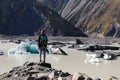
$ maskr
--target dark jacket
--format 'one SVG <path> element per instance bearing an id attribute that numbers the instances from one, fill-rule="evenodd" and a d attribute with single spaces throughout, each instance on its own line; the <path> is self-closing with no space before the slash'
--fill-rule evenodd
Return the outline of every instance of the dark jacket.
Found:
<path id="1" fill-rule="evenodd" d="M 48 39 L 46 35 L 44 34 L 40 35 L 39 34 L 38 42 L 38 46 L 39 48 L 44 47 L 46 48 L 47 46 Z"/>

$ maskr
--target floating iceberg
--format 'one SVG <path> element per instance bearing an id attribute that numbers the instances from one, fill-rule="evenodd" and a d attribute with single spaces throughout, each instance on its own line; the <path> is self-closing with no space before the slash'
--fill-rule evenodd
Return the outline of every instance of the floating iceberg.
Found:
<path id="1" fill-rule="evenodd" d="M 108 60 L 113 60 L 117 58 L 117 56 L 110 50 L 109 50 L 105 52 L 104 55 L 103 59 Z"/>
<path id="2" fill-rule="evenodd" d="M 101 58 L 103 54 L 99 53 L 89 53 L 85 55 L 89 58 Z"/>
<path id="3" fill-rule="evenodd" d="M 8 52 L 8 54 L 25 54 L 34 53 L 38 53 L 38 50 L 37 43 L 32 41 L 29 41 L 25 42 L 27 41 L 22 41 L 21 43 L 14 48 L 10 49 Z"/>
<path id="4" fill-rule="evenodd" d="M 101 60 L 97 58 L 89 58 L 91 59 L 87 59 L 83 62 L 87 63 L 96 64 L 94 65 L 99 65 L 101 62 Z"/>
<path id="5" fill-rule="evenodd" d="M 101 64 L 101 60 L 97 58 L 101 55 L 99 54 L 94 54 L 96 53 L 92 54 L 94 53 L 88 53 L 87 55 L 86 53 L 86 58 L 84 62 L 87 63 L 89 63 L 99 65 L 100 62 Z"/>
<path id="6" fill-rule="evenodd" d="M 8 52 L 8 54 L 29 54 L 32 53 L 30 54 L 39 53 L 39 50 L 36 42 L 32 41 L 22 41 L 21 43 L 14 48 L 10 49 Z M 48 45 L 47 50 L 46 48 L 46 52 L 53 54 L 66 55 L 67 55 L 62 49 L 57 47 L 53 45 Z"/>
<path id="7" fill-rule="evenodd" d="M 48 48 L 49 53 L 54 54 L 63 55 L 67 55 L 67 53 L 60 48 L 57 47 L 53 45 L 49 45 Z"/>

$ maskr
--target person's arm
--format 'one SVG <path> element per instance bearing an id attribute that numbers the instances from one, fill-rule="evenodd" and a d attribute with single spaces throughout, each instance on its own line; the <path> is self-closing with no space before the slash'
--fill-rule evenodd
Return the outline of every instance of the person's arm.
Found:
<path id="1" fill-rule="evenodd" d="M 38 47 L 41 47 L 39 46 L 40 44 L 40 35 L 38 38 Z"/>
<path id="2" fill-rule="evenodd" d="M 46 42 L 48 42 L 48 37 L 46 36 L 47 37 Z"/>
<path id="3" fill-rule="evenodd" d="M 46 38 L 45 44 L 46 42 L 45 47 L 47 47 L 48 38 L 45 34 Z"/>

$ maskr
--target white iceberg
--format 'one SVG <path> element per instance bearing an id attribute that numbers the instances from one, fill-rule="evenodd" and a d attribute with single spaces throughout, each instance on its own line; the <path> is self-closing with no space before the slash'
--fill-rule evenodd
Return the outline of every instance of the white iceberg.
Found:
<path id="1" fill-rule="evenodd" d="M 37 43 L 32 41 L 22 41 L 21 43 L 14 48 L 10 49 L 8 52 L 8 54 L 25 54 L 34 53 L 38 53 L 38 50 Z"/>
<path id="2" fill-rule="evenodd" d="M 36 42 L 30 41 L 22 41 L 21 43 L 14 48 L 10 49 L 8 52 L 8 54 L 28 54 L 33 53 L 31 54 L 38 53 L 39 53 L 39 50 Z M 67 55 L 62 49 L 57 47 L 53 45 L 48 45 L 47 50 L 46 48 L 46 52 L 53 54 Z"/>
<path id="3" fill-rule="evenodd" d="M 53 45 L 49 45 L 48 48 L 49 53 L 53 54 L 64 55 L 68 55 L 64 52 L 66 51 L 64 51 L 60 48 L 57 47 Z"/>

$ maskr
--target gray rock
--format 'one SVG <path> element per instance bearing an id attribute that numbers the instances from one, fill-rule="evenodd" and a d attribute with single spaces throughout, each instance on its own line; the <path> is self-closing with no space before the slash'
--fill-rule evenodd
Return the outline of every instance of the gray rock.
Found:
<path id="1" fill-rule="evenodd" d="M 76 40 L 76 44 L 84 44 L 81 40 L 77 39 Z"/>
<path id="2" fill-rule="evenodd" d="M 40 63 L 39 65 L 47 68 L 51 68 L 51 64 L 49 63 Z"/>
<path id="3" fill-rule="evenodd" d="M 25 63 L 23 66 L 15 67 L 10 71 L 8 72 L 10 73 L 5 73 L 1 75 L 0 76 L 0 80 L 50 80 L 48 79 L 53 80 L 51 79 L 56 80 L 58 79 L 59 80 L 84 80 L 86 78 L 85 74 L 80 74 L 80 73 L 73 75 L 73 76 L 67 72 L 62 72 L 60 69 L 60 71 L 52 69 L 51 68 L 51 64 L 49 63 L 36 63 L 32 62 L 30 63 Z M 85 80 L 89 80 L 91 79 L 87 79 Z M 76 78 L 72 78 L 74 77 Z"/>
<path id="4" fill-rule="evenodd" d="M 32 66 L 36 64 L 33 62 L 29 62 L 31 63 L 27 62 L 23 65 L 25 66 L 29 67 L 27 66 Z"/>
<path id="5" fill-rule="evenodd" d="M 92 78 L 88 77 L 86 77 L 85 80 L 92 80 Z"/>
<path id="6" fill-rule="evenodd" d="M 41 78 L 48 78 L 48 75 L 51 73 L 40 73 L 36 75 L 38 76 L 36 77 Z"/>
<path id="7" fill-rule="evenodd" d="M 92 79 L 94 80 L 102 80 L 100 78 L 96 77 L 94 78 Z"/>
<path id="8" fill-rule="evenodd" d="M 51 72 L 48 76 L 49 79 L 51 80 L 56 77 L 55 74 L 56 71 L 55 70 Z M 58 77 L 58 76 L 57 75 L 57 77 Z"/>
<path id="9" fill-rule="evenodd" d="M 40 73 L 40 71 L 38 70 L 31 70 L 27 72 L 29 73 L 27 74 L 33 74 Z"/>
<path id="10" fill-rule="evenodd" d="M 36 78 L 29 76 L 24 79 L 25 80 L 36 80 Z"/>
<path id="11" fill-rule="evenodd" d="M 118 80 L 120 79 L 114 76 L 109 76 L 108 80 Z"/>
<path id="12" fill-rule="evenodd" d="M 84 80 L 86 78 L 82 77 L 84 76 L 79 73 L 74 73 L 72 79 L 73 80 Z"/>

